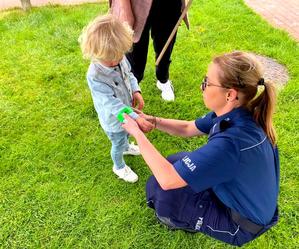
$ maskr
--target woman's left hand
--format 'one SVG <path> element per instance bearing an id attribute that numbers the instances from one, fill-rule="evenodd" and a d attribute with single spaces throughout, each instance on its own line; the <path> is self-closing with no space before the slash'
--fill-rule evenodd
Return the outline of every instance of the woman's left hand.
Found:
<path id="1" fill-rule="evenodd" d="M 136 121 L 129 116 L 130 115 L 124 114 L 125 121 L 122 123 L 122 127 L 131 135 L 135 138 L 138 133 L 142 133 L 142 132 L 139 127 Z"/>

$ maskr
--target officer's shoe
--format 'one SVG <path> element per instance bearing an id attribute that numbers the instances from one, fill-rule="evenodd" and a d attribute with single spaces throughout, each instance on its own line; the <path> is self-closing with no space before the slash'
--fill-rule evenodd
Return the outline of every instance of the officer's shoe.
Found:
<path id="1" fill-rule="evenodd" d="M 120 169 L 116 169 L 114 165 L 113 168 L 113 172 L 121 179 L 122 179 L 127 182 L 133 183 L 137 182 L 138 178 L 137 174 L 134 172 L 132 170 L 129 166 L 125 165 L 126 166 Z"/>
<path id="2" fill-rule="evenodd" d="M 132 141 L 132 143 L 130 143 L 127 150 L 123 152 L 123 155 L 132 155 L 136 156 L 141 154 L 138 146 L 139 145 L 135 145 Z"/>
<path id="3" fill-rule="evenodd" d="M 158 90 L 159 88 L 162 92 L 162 98 L 166 101 L 174 101 L 175 97 L 174 93 L 174 89 L 171 81 L 169 80 L 165 83 L 161 83 L 158 79 L 156 86 L 157 84 Z"/>

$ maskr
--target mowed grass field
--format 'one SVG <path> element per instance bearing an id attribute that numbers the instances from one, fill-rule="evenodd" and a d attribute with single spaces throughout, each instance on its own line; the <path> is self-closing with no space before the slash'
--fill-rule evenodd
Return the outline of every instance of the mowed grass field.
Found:
<path id="1" fill-rule="evenodd" d="M 0 12 L 0 207 L 0 248 L 151 248 L 163 249 L 170 248 L 233 248 L 201 234 L 190 234 L 180 231 L 170 231 L 156 221 L 153 211 L 145 205 L 145 182 L 151 174 L 141 157 L 126 157 L 126 161 L 140 177 L 135 185 L 118 180 L 112 172 L 112 163 L 110 157 L 110 142 L 99 125 L 85 77 L 89 62 L 83 60 L 77 40 L 83 27 L 96 16 L 107 12 L 107 3 L 67 7 L 51 6 L 34 9 L 27 13 L 17 10 Z M 215 54 L 237 50 L 249 51 L 271 57 L 287 67 L 290 77 L 288 84 L 279 92 L 275 120 L 279 141 L 281 168 L 281 179 L 279 203 L 280 219 L 278 225 L 256 240 L 248 244 L 243 248 L 297 248 L 299 241 L 299 98 L 299 45 L 284 32 L 273 28 L 253 12 L 240 0 L 214 0 L 208 1 L 198 0 L 193 2 L 189 15 L 191 24 L 190 32 L 183 24 L 179 30 L 172 58 L 171 77 L 175 88 L 176 100 L 170 103 L 163 102 L 156 86 L 153 50 L 151 45 L 144 80 L 141 84 L 146 113 L 164 117 L 192 120 L 206 113 L 199 86 L 209 63 Z M 164 156 L 175 152 L 193 150 L 205 143 L 207 138 L 182 139 L 155 131 L 147 135 Z"/>

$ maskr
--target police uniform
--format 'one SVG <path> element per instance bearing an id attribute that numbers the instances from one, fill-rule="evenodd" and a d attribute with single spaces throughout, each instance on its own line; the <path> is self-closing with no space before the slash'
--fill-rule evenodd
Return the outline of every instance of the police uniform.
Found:
<path id="1" fill-rule="evenodd" d="M 147 181 L 147 201 L 149 206 L 155 209 L 157 217 L 160 221 L 172 228 L 177 228 L 195 232 L 202 232 L 227 243 L 240 246 L 262 234 L 277 222 L 278 218 L 277 203 L 279 188 L 279 161 L 277 148 L 273 147 L 262 128 L 257 125 L 249 111 L 243 107 L 239 107 L 226 114 L 218 117 L 212 112 L 201 118 L 195 120 L 196 127 L 201 131 L 209 135 L 207 144 L 192 152 L 181 152 L 167 158 L 171 162 L 178 173 L 187 184 L 185 188 L 163 191 L 153 176 Z"/>

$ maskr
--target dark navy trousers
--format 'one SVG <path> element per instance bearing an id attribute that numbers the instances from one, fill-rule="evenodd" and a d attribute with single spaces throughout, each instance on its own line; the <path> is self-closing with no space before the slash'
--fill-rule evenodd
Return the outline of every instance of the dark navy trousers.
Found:
<path id="1" fill-rule="evenodd" d="M 182 188 L 166 191 L 161 188 L 154 176 L 151 176 L 147 182 L 146 189 L 146 196 L 148 206 L 154 209 L 158 220 L 172 229 L 180 229 L 192 232 L 200 232 L 208 235 L 214 238 L 232 245 L 240 246 L 256 238 L 262 234 L 275 224 L 277 223 L 278 217 L 278 212 L 276 212 L 270 224 L 264 227 L 261 231 L 256 234 L 253 234 L 243 229 L 232 220 L 230 209 L 223 204 L 217 197 L 211 189 L 206 190 L 202 192 L 196 193 L 188 186 Z M 173 163 L 186 155 L 188 153 L 182 152 L 167 158 L 170 163 Z"/>

